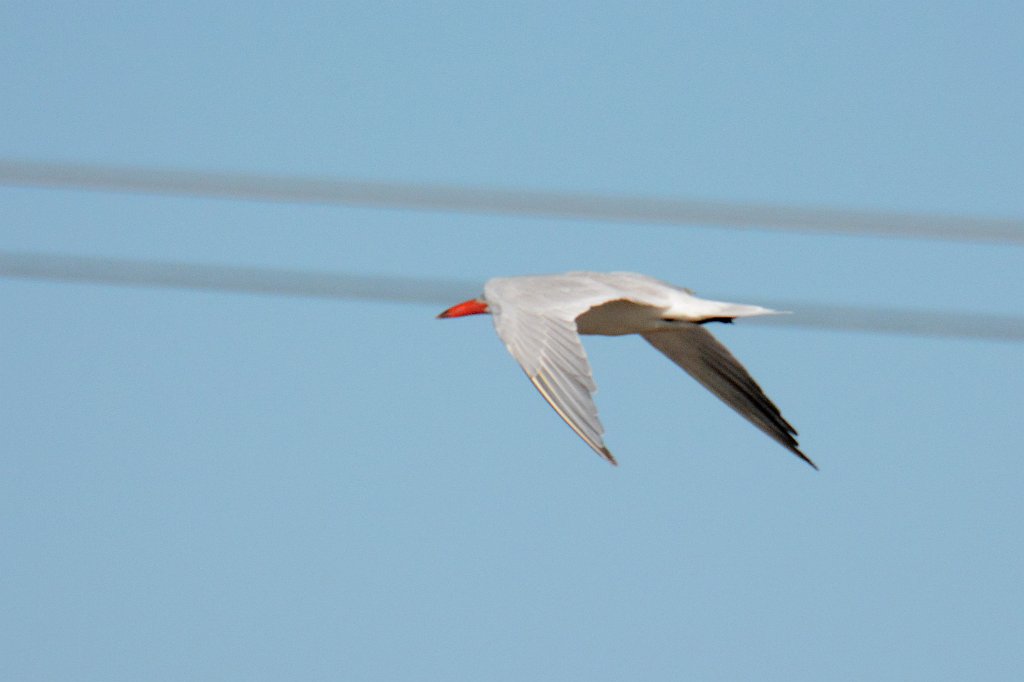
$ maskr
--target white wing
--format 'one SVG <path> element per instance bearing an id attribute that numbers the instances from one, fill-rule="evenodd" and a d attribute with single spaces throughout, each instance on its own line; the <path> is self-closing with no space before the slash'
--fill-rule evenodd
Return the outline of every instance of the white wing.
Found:
<path id="1" fill-rule="evenodd" d="M 497 333 L 539 392 L 564 421 L 592 448 L 611 463 L 617 463 L 602 441 L 603 430 L 592 395 L 596 390 L 587 357 L 576 330 L 575 321 L 562 319 L 505 308 L 501 314 L 493 316 Z"/>
<path id="2" fill-rule="evenodd" d="M 549 298 L 551 291 L 543 292 L 531 287 L 529 291 L 516 291 L 514 297 L 494 286 L 489 286 L 486 295 L 491 306 L 496 331 L 512 355 L 517 360 L 532 383 L 561 418 L 592 448 L 611 463 L 617 463 L 602 441 L 603 430 L 592 395 L 596 390 L 588 360 L 577 331 L 575 317 L 607 297 L 607 293 L 593 290 L 568 293 L 563 289 L 560 296 Z"/>

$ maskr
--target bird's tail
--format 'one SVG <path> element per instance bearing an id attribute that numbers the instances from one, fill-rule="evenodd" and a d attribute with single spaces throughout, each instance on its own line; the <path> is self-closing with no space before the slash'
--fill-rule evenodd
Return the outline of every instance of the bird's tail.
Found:
<path id="1" fill-rule="evenodd" d="M 695 315 L 691 317 L 691 321 L 699 322 L 710 321 L 730 321 L 735 318 L 768 315 L 789 314 L 790 311 L 780 311 L 759 306 L 724 302 L 699 299 L 699 307 L 694 311 Z"/>

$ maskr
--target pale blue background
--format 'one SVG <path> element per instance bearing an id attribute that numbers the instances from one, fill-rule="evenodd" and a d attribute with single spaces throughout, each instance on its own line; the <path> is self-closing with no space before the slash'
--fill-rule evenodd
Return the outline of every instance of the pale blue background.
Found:
<path id="1" fill-rule="evenodd" d="M 609 444 L 622 463 L 616 470 L 595 457 L 537 396 L 482 317 L 440 323 L 433 308 L 2 280 L 0 292 L 0 678 L 7 680 L 862 680 L 1019 679 L 1024 661 L 1023 351 L 1021 345 L 744 326 L 717 330 L 801 431 L 803 445 L 823 469 L 817 474 L 725 408 L 638 339 L 588 339 Z M 225 3 L 6 3 L 0 6 L 0 157 L 9 158 L 1012 217 L 1024 217 L 1024 5 L 1018 2 L 682 3 Z M 0 249 L 286 268 L 469 279 L 583 268 L 637 270 L 706 292 L 756 304 L 761 299 L 1024 314 L 1024 252 L 1017 247 L 681 228 L 0 188 Z"/>

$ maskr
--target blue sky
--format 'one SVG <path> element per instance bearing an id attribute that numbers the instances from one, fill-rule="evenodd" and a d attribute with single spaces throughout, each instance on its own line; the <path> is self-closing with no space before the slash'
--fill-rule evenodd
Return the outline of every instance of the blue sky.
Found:
<path id="1" fill-rule="evenodd" d="M 797 427 L 818 474 L 752 428 L 638 339 L 587 339 L 608 444 L 622 465 L 607 467 L 542 403 L 483 318 L 438 322 L 433 307 L 0 280 L 0 429 L 0 677 L 23 680 L 334 679 L 384 680 L 857 679 L 1015 679 L 1024 663 L 1021 414 L 1024 355 L 1020 344 L 829 332 L 739 324 L 716 330 Z M 1019 3 L 514 3 L 349 3 L 294 6 L 185 2 L 164 6 L 10 2 L 0 7 L 0 158 L 1021 218 L 1024 214 L 1024 11 Z M 581 269 L 639 271 L 710 294 L 753 304 L 767 299 L 1024 315 L 1024 256 L 1019 247 L 225 201 L 0 187 L 0 250 L 460 279 Z"/>

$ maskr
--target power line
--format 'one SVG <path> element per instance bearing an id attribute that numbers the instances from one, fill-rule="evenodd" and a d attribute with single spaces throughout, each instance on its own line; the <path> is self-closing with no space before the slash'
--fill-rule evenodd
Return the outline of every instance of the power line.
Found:
<path id="1" fill-rule="evenodd" d="M 443 306 L 481 291 L 480 283 L 440 279 L 337 274 L 263 268 L 226 266 L 28 253 L 0 252 L 0 277 L 68 283 L 82 283 L 292 296 L 306 298 L 351 299 L 429 304 Z M 848 331 L 1019 342 L 1024 340 L 1024 317 L 826 305 L 764 300 L 758 300 L 761 304 L 780 309 L 795 310 L 793 315 L 752 319 L 744 322 Z"/>
<path id="2" fill-rule="evenodd" d="M 473 188 L 448 185 L 357 181 L 71 164 L 56 164 L 0 160 L 0 185 L 62 189 L 191 196 L 262 201 L 363 206 L 386 208 L 606 221 L 769 230 L 1024 245 L 1024 220 L 977 217 L 859 211 L 760 204 L 721 203 L 621 196 Z"/>
<path id="3" fill-rule="evenodd" d="M 212 265 L 188 263 L 143 261 L 97 257 L 5 252 L 0 251 L 0 277 L 72 283 L 85 283 L 132 287 L 147 287 L 289 296 L 306 298 L 353 299 L 442 305 L 454 298 L 465 297 L 481 290 L 481 284 L 448 280 L 384 276 L 351 275 L 266 268 Z"/>

